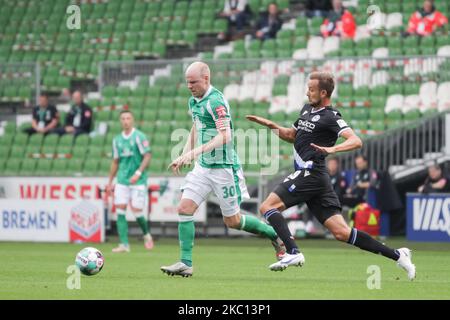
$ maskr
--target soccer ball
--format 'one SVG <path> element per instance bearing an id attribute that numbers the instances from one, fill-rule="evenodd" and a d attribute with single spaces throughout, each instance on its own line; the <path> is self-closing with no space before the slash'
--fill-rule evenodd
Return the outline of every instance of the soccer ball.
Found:
<path id="1" fill-rule="evenodd" d="M 77 255 L 75 261 L 76 265 L 84 275 L 90 276 L 94 275 L 98 273 L 102 270 L 104 263 L 104 258 L 102 254 L 98 249 L 92 247 L 88 247 L 81 250 Z"/>

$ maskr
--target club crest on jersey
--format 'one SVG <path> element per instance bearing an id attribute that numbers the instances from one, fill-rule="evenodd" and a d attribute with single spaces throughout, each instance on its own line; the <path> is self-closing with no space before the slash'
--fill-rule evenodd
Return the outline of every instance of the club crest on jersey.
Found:
<path id="1" fill-rule="evenodd" d="M 320 115 L 315 115 L 311 120 L 312 122 L 316 122 L 320 119 Z"/>

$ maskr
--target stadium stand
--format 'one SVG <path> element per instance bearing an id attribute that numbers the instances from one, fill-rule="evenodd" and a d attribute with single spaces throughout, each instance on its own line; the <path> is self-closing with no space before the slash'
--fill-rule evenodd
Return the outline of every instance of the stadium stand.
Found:
<path id="1" fill-rule="evenodd" d="M 100 61 L 132 62 L 141 59 L 165 59 L 171 47 L 180 46 L 191 49 L 202 59 L 212 59 L 213 84 L 225 93 L 233 108 L 235 127 L 245 129 L 254 125 L 245 120 L 245 114 L 259 114 L 289 125 L 298 111 L 298 106 L 304 99 L 305 73 L 317 68 L 332 71 L 338 78 L 338 87 L 333 97 L 336 104 L 362 137 L 376 135 L 415 121 L 424 116 L 450 110 L 450 39 L 447 26 L 429 37 L 401 37 L 410 16 L 422 2 L 413 0 L 379 1 L 381 27 L 371 33 L 367 26 L 369 0 L 359 0 L 357 6 L 347 6 L 358 24 L 355 39 L 320 38 L 320 29 L 323 19 L 316 17 L 308 19 L 295 10 L 299 1 L 276 1 L 281 10 L 292 8 L 276 38 L 262 42 L 248 37 L 214 47 L 207 51 L 197 51 L 201 36 L 226 31 L 226 20 L 216 18 L 216 14 L 223 9 L 221 0 L 163 1 L 81 1 L 82 29 L 68 31 L 66 25 L 66 8 L 72 1 L 34 0 L 21 1 L 1 0 L 2 12 L 0 19 L 0 67 L 5 68 L 13 63 L 32 63 L 24 69 L 0 69 L 0 103 L 26 103 L 36 90 L 34 62 L 39 64 L 41 90 L 59 94 L 63 88 L 72 88 L 77 81 L 99 81 Z M 47 136 L 41 140 L 20 133 L 22 126 L 11 121 L 3 122 L 3 133 L 0 137 L 0 175 L 106 175 L 109 169 L 106 159 L 109 155 L 113 136 L 121 131 L 116 119 L 119 109 L 130 108 L 134 112 L 138 124 L 150 137 L 153 150 L 151 173 L 161 173 L 170 161 L 170 133 L 177 128 L 189 129 L 192 123 L 184 108 L 189 95 L 184 83 L 182 62 L 168 61 L 155 65 L 146 73 L 136 71 L 136 78 L 101 84 L 98 93 L 88 94 L 87 102 L 95 111 L 95 135 L 78 138 Z M 291 146 L 281 144 L 282 166 L 290 165 Z M 251 0 L 250 5 L 254 12 L 265 10 L 270 0 Z M 437 0 L 436 4 L 446 16 L 450 16 L 450 2 Z M 256 170 L 261 166 L 251 164 L 245 170 Z"/>

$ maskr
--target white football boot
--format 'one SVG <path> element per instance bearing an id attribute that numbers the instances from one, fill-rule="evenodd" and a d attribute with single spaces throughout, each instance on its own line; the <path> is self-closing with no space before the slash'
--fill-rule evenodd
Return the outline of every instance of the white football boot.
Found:
<path id="1" fill-rule="evenodd" d="M 120 244 L 119 245 L 119 246 L 115 248 L 112 249 L 112 252 L 115 253 L 121 253 L 126 252 L 126 253 L 130 252 L 130 247 L 128 245 Z"/>
<path id="2" fill-rule="evenodd" d="M 172 276 L 177 275 L 179 275 L 183 277 L 189 277 L 193 275 L 193 267 L 188 266 L 182 262 L 178 262 L 174 264 L 169 266 L 161 266 L 161 270 L 165 273 Z"/>
<path id="3" fill-rule="evenodd" d="M 269 269 L 273 271 L 282 271 L 288 267 L 289 266 L 295 266 L 300 267 L 304 265 L 305 261 L 304 255 L 302 253 L 299 253 L 295 254 L 285 254 L 281 260 L 277 262 L 270 265 Z"/>
<path id="4" fill-rule="evenodd" d="M 407 272 L 409 280 L 413 281 L 416 276 L 416 268 L 411 259 L 412 259 L 412 254 L 410 249 L 406 248 L 400 248 L 396 250 L 400 253 L 400 257 L 397 261 L 397 265 L 402 268 Z"/>

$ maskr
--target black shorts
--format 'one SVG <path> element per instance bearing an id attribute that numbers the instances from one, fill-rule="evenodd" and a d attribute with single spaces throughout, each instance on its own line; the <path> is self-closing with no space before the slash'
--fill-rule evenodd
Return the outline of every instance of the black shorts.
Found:
<path id="1" fill-rule="evenodd" d="M 306 202 L 309 209 L 318 220 L 322 224 L 333 215 L 341 213 L 341 205 L 337 195 L 333 189 L 331 183 L 328 173 L 325 172 L 304 169 L 295 172 L 286 178 L 284 182 L 279 185 L 272 191 L 279 196 L 287 208 Z"/>

